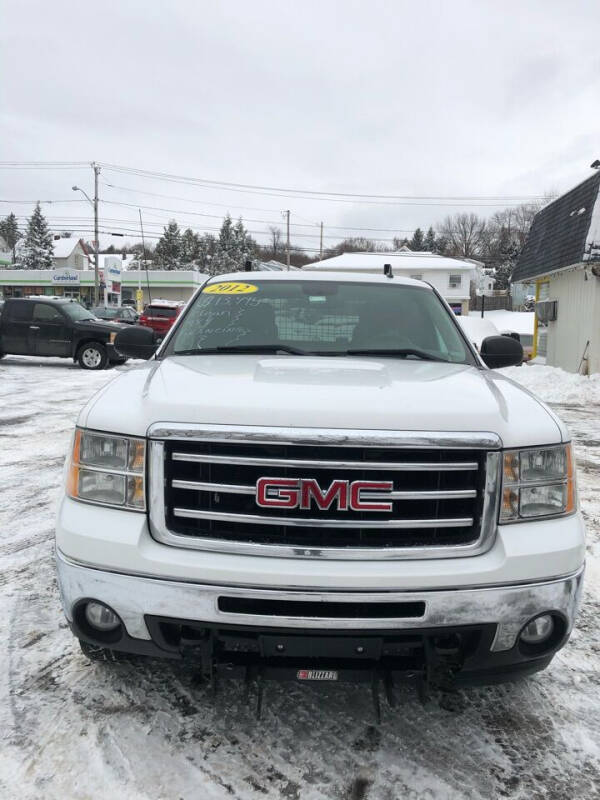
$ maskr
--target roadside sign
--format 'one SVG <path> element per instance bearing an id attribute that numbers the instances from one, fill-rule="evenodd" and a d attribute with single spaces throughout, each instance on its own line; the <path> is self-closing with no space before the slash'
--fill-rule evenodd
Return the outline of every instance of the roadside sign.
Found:
<path id="1" fill-rule="evenodd" d="M 141 289 L 137 289 L 136 292 L 136 309 L 138 313 L 142 313 L 143 309 L 143 290 Z"/>

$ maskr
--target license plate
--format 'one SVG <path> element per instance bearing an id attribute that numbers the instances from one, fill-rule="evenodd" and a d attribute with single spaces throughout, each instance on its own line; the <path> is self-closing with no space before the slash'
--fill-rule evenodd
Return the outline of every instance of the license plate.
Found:
<path id="1" fill-rule="evenodd" d="M 333 670 L 322 670 L 302 669 L 297 672 L 297 680 L 318 681 L 338 681 L 338 672 Z"/>

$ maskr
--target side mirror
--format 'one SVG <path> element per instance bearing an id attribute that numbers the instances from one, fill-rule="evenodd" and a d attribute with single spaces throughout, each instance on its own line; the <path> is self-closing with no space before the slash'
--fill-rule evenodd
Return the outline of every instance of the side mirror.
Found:
<path id="1" fill-rule="evenodd" d="M 115 348 L 122 356 L 147 360 L 153 356 L 158 347 L 155 331 L 153 329 L 136 325 L 126 327 L 117 334 L 114 343 Z"/>
<path id="2" fill-rule="evenodd" d="M 501 368 L 521 364 L 523 360 L 523 348 L 520 342 L 508 336 L 503 335 L 486 337 L 481 343 L 480 352 L 481 357 L 488 367 L 493 368 Z"/>

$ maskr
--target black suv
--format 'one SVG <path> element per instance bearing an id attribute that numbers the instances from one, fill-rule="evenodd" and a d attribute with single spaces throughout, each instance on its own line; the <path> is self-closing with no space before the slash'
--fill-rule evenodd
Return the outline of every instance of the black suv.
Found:
<path id="1" fill-rule="evenodd" d="M 126 359 L 116 351 L 113 344 L 117 333 L 126 326 L 99 320 L 76 301 L 60 299 L 35 298 L 7 298 L 0 312 L 0 357 L 7 354 L 72 358 L 84 369 L 96 370 L 105 368 L 108 364 L 124 363 Z"/>

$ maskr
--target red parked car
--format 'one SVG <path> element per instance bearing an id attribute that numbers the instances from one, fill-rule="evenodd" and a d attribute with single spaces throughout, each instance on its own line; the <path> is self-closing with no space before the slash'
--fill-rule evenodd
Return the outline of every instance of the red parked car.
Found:
<path id="1" fill-rule="evenodd" d="M 143 326 L 152 328 L 157 334 L 164 336 L 168 332 L 183 309 L 185 304 L 180 302 L 164 300 L 155 300 L 144 308 L 143 312 L 139 319 L 138 324 Z"/>

